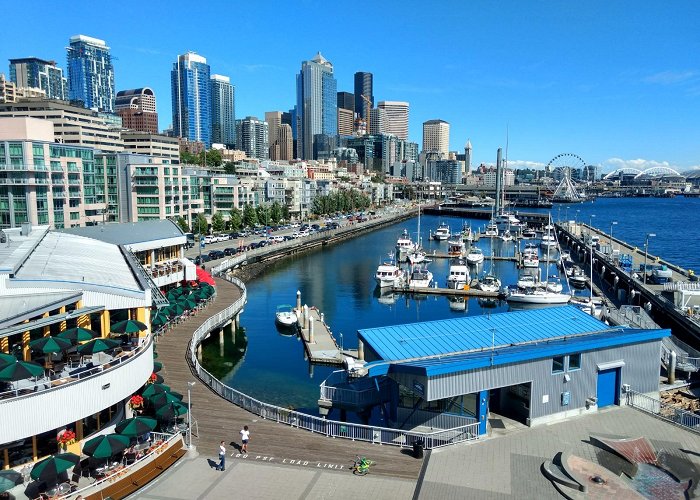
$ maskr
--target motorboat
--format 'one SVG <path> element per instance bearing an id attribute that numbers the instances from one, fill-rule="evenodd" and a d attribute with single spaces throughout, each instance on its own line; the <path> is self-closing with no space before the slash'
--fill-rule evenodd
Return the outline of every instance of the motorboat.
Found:
<path id="1" fill-rule="evenodd" d="M 563 292 L 563 285 L 560 278 L 556 275 L 552 275 L 548 277 L 547 282 L 542 283 L 545 289 L 552 292 L 559 293 Z"/>
<path id="2" fill-rule="evenodd" d="M 414 266 L 409 275 L 408 281 L 408 285 L 410 289 L 419 288 L 427 288 L 431 286 L 433 281 L 433 276 L 432 272 L 428 270 L 426 266 L 421 266 L 417 265 L 419 266 Z"/>
<path id="3" fill-rule="evenodd" d="M 483 291 L 488 292 L 499 293 L 501 286 L 501 281 L 495 276 L 490 274 L 486 274 L 480 279 L 475 287 Z"/>
<path id="4" fill-rule="evenodd" d="M 404 230 L 399 237 L 396 244 L 396 250 L 400 255 L 405 256 L 409 253 L 415 250 L 417 245 L 412 241 L 410 236 L 407 230 Z"/>
<path id="5" fill-rule="evenodd" d="M 471 246 L 468 251 L 466 256 L 466 260 L 468 264 L 475 265 L 482 263 L 484 259 L 483 251 L 479 248 L 474 246 Z"/>
<path id="6" fill-rule="evenodd" d="M 391 257 L 379 265 L 375 274 L 375 280 L 380 288 L 393 287 L 402 287 L 405 283 L 405 278 L 404 271 L 397 266 Z"/>
<path id="7" fill-rule="evenodd" d="M 523 230 L 520 236 L 524 239 L 534 239 L 537 237 L 537 233 L 532 229 L 528 228 L 524 230 Z"/>
<path id="8" fill-rule="evenodd" d="M 420 264 L 426 261 L 426 253 L 421 250 L 417 250 L 417 249 L 407 254 L 406 260 L 412 265 Z"/>
<path id="9" fill-rule="evenodd" d="M 444 241 L 449 239 L 451 235 L 450 229 L 448 225 L 444 222 L 439 225 L 437 229 L 432 235 L 432 239 L 439 241 Z"/>
<path id="10" fill-rule="evenodd" d="M 499 236 L 499 232 L 498 228 L 496 224 L 492 222 L 493 223 L 491 223 L 487 225 L 485 230 L 484 235 L 486 237 L 494 238 Z"/>
<path id="11" fill-rule="evenodd" d="M 462 234 L 462 240 L 471 242 L 474 241 L 474 234 L 472 230 L 470 225 L 463 225 Z"/>
<path id="12" fill-rule="evenodd" d="M 539 254 L 537 246 L 531 243 L 527 243 L 522 253 L 522 263 L 523 267 L 528 268 L 537 268 L 539 265 Z"/>
<path id="13" fill-rule="evenodd" d="M 568 278 L 571 285 L 577 288 L 586 288 L 588 281 L 588 279 L 584 272 L 581 268 L 577 266 L 573 266 L 571 273 Z"/>
<path id="14" fill-rule="evenodd" d="M 576 301 L 572 300 L 572 305 L 573 305 L 590 315 L 591 315 L 598 319 L 602 319 L 603 305 L 600 299 L 595 299 L 591 302 L 590 298 L 584 301 Z"/>
<path id="15" fill-rule="evenodd" d="M 537 280 L 535 276 L 528 274 L 522 274 L 519 278 L 516 284 L 518 289 L 523 290 L 533 289 L 537 287 Z"/>
<path id="16" fill-rule="evenodd" d="M 556 238 L 554 236 L 550 231 L 545 231 L 542 236 L 540 244 L 542 248 L 548 250 L 557 246 Z"/>
<path id="17" fill-rule="evenodd" d="M 449 240 L 448 243 L 448 249 L 447 254 L 451 257 L 464 257 L 465 247 L 464 242 L 460 240 Z"/>
<path id="18" fill-rule="evenodd" d="M 513 241 L 513 236 L 510 231 L 511 230 L 505 230 L 500 236 L 500 238 L 501 240 L 506 242 L 511 241 Z"/>
<path id="19" fill-rule="evenodd" d="M 512 291 L 506 295 L 506 301 L 510 303 L 548 305 L 556 305 L 565 304 L 569 302 L 572 296 L 568 294 L 552 292 L 546 289 L 538 288 L 532 288 L 532 289 Z"/>
<path id="20" fill-rule="evenodd" d="M 295 326 L 297 324 L 298 318 L 296 313 L 291 305 L 281 305 L 277 307 L 275 315 L 276 321 L 279 325 L 290 328 Z"/>
<path id="21" fill-rule="evenodd" d="M 510 230 L 511 227 L 522 227 L 521 221 L 515 217 L 512 213 L 506 212 L 501 212 L 495 216 L 493 221 L 496 225 L 498 229 L 502 231 L 506 230 Z"/>
<path id="22" fill-rule="evenodd" d="M 463 289 L 469 283 L 470 279 L 468 267 L 464 259 L 453 259 L 450 265 L 447 278 L 447 287 L 450 289 Z"/>

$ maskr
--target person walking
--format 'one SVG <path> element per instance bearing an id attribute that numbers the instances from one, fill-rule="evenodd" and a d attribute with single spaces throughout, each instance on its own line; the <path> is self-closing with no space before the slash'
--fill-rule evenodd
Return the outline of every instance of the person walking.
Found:
<path id="1" fill-rule="evenodd" d="M 247 448 L 249 440 L 250 440 L 250 434 L 249 429 L 247 425 L 246 424 L 240 432 L 242 442 L 241 451 L 243 453 L 248 453 L 248 448 Z"/>
<path id="2" fill-rule="evenodd" d="M 226 451 L 224 441 L 220 441 L 219 454 L 219 458 L 220 462 L 219 463 L 216 467 L 217 470 L 224 471 L 225 469 L 225 457 Z"/>

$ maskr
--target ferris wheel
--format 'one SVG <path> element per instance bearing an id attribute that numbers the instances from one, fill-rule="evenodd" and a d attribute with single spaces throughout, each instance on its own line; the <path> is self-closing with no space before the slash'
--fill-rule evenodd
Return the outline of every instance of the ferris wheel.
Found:
<path id="1" fill-rule="evenodd" d="M 582 170 L 586 166 L 586 162 L 578 155 L 571 153 L 563 153 L 554 157 L 546 166 L 546 170 L 552 172 L 558 169 L 562 170 L 566 169 L 573 170 Z"/>

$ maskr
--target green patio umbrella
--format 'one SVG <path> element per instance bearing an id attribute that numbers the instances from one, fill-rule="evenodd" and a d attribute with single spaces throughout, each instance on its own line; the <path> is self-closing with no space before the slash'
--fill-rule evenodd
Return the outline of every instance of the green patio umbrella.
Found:
<path id="1" fill-rule="evenodd" d="M 157 426 L 157 420 L 150 418 L 141 416 L 123 420 L 115 426 L 115 431 L 126 436 L 139 436 L 151 431 Z"/>
<path id="2" fill-rule="evenodd" d="M 163 367 L 161 362 L 154 361 L 153 366 L 154 366 L 153 371 L 155 373 L 156 373 L 162 370 L 162 366 Z"/>
<path id="3" fill-rule="evenodd" d="M 119 453 L 128 447 L 130 443 L 130 437 L 122 434 L 108 434 L 106 435 L 101 435 L 87 441 L 84 445 L 82 451 L 84 454 L 95 458 L 108 458 Z"/>
<path id="4" fill-rule="evenodd" d="M 173 402 L 165 404 L 156 410 L 156 416 L 161 419 L 166 420 L 170 420 L 179 416 L 186 414 L 188 411 L 186 406 L 178 402 Z"/>
<path id="5" fill-rule="evenodd" d="M 182 294 L 182 290 L 179 288 L 174 288 L 169 290 L 166 294 L 166 298 L 168 298 L 168 300 L 172 300 L 178 297 Z"/>
<path id="6" fill-rule="evenodd" d="M 188 297 L 178 301 L 177 304 L 183 305 L 182 306 L 186 309 L 192 309 L 196 307 L 197 303 L 195 299 L 193 298 Z"/>
<path id="7" fill-rule="evenodd" d="M 12 470 L 0 470 L 0 492 L 4 492 L 14 487 L 23 483 L 23 476 L 19 472 Z"/>
<path id="8" fill-rule="evenodd" d="M 123 334 L 131 334 L 136 333 L 147 330 L 148 326 L 143 323 L 139 321 L 133 320 L 126 320 L 115 323 L 111 326 L 110 331 L 114 333 Z"/>
<path id="9" fill-rule="evenodd" d="M 153 359 L 157 359 L 158 358 L 158 354 L 154 348 L 153 353 Z"/>
<path id="10" fill-rule="evenodd" d="M 32 349 L 46 354 L 60 352 L 69 349 L 72 345 L 71 341 L 67 339 L 48 336 L 32 340 L 29 344 Z"/>
<path id="11" fill-rule="evenodd" d="M 80 327 L 76 327 L 74 328 L 70 328 L 56 335 L 56 337 L 69 340 L 76 342 L 82 342 L 90 340 L 99 336 L 99 334 L 92 330 Z"/>
<path id="12" fill-rule="evenodd" d="M 156 384 L 149 384 L 143 391 L 141 395 L 148 398 L 156 394 L 167 392 L 170 392 L 170 387 L 166 385 L 162 384 L 154 383 Z"/>
<path id="13" fill-rule="evenodd" d="M 20 361 L 15 361 L 17 362 L 5 365 L 0 370 L 0 380 L 7 381 L 15 381 L 27 379 L 33 377 L 37 377 L 44 374 L 44 367 L 34 362 Z"/>
<path id="14" fill-rule="evenodd" d="M 164 380 L 164 379 L 161 375 L 154 373 L 152 374 L 155 375 L 155 383 L 159 384 L 163 384 Z"/>
<path id="15" fill-rule="evenodd" d="M 62 453 L 50 457 L 35 464 L 31 471 L 30 476 L 32 479 L 37 480 L 46 481 L 57 477 L 60 473 L 65 471 L 76 465 L 80 461 L 80 457 L 73 453 Z"/>
<path id="16" fill-rule="evenodd" d="M 16 362 L 17 358 L 13 355 L 0 352 L 0 367 L 4 367 L 8 364 L 12 364 Z"/>
<path id="17" fill-rule="evenodd" d="M 149 400 L 157 409 L 167 404 L 172 403 L 180 403 L 182 398 L 179 398 L 171 393 L 166 392 L 150 396 Z"/>
<path id="18" fill-rule="evenodd" d="M 169 318 L 167 314 L 162 312 L 159 312 L 159 313 L 152 317 L 151 322 L 152 326 L 158 327 L 163 325 L 167 323 L 169 320 Z"/>
<path id="19" fill-rule="evenodd" d="M 77 350 L 80 354 L 87 355 L 105 351 L 116 348 L 120 345 L 120 342 L 111 339 L 103 338 L 97 338 L 85 344 L 78 346 Z"/>
<path id="20" fill-rule="evenodd" d="M 174 302 L 176 303 L 171 303 L 171 305 L 166 309 L 168 314 L 171 316 L 178 316 L 184 313 L 185 311 L 185 307 L 178 302 Z"/>

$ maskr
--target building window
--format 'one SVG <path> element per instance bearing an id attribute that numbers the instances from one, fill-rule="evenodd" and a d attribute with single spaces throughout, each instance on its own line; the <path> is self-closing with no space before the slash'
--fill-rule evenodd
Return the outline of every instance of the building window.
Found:
<path id="1" fill-rule="evenodd" d="M 557 356 L 553 358 L 552 371 L 552 373 L 560 373 L 564 372 L 564 356 Z"/>
<path id="2" fill-rule="evenodd" d="M 571 354 L 569 357 L 568 367 L 568 371 L 573 371 L 581 369 L 581 354 L 579 353 L 577 354 Z"/>

